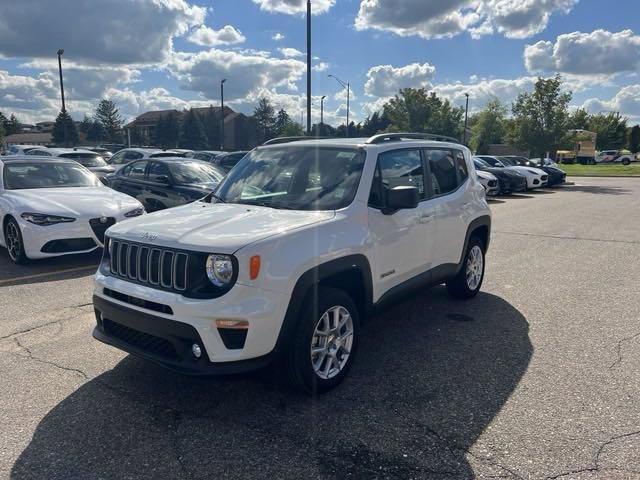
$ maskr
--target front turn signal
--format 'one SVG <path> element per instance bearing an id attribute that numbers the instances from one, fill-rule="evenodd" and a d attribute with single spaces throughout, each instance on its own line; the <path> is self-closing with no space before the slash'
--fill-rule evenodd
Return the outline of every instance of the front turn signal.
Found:
<path id="1" fill-rule="evenodd" d="M 250 279 L 253 280 L 257 279 L 259 275 L 260 271 L 261 263 L 261 257 L 258 255 L 250 257 Z"/>

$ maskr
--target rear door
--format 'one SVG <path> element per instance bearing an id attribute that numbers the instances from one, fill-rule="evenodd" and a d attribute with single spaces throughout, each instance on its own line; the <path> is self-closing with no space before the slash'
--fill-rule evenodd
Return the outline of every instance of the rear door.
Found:
<path id="1" fill-rule="evenodd" d="M 376 171 L 372 185 L 368 211 L 370 232 L 374 246 L 375 263 L 372 267 L 376 289 L 374 294 L 377 299 L 390 289 L 428 270 L 432 262 L 432 248 L 434 232 L 435 211 L 426 188 L 424 163 L 420 148 L 388 151 L 379 155 Z M 387 190 L 399 186 L 412 186 L 419 189 L 421 201 L 417 208 L 397 211 L 392 214 L 384 213 Z"/>
<path id="2" fill-rule="evenodd" d="M 149 162 L 145 160 L 140 160 L 129 164 L 124 167 L 121 172 L 114 176 L 114 180 L 112 180 L 112 188 L 135 198 L 144 203 L 144 193 L 146 181 L 146 169 Z"/>
<path id="3" fill-rule="evenodd" d="M 469 190 L 471 186 L 469 169 L 462 150 L 445 148 L 432 148 L 424 150 L 428 171 L 429 184 L 433 197 L 432 203 L 435 210 L 435 233 L 434 254 L 439 265 L 448 265 L 460 263 L 466 235 L 466 227 L 469 223 L 472 213 L 472 194 Z"/>
<path id="4" fill-rule="evenodd" d="M 149 211 L 155 211 L 180 205 L 186 202 L 181 194 L 175 187 L 169 167 L 164 162 L 156 161 L 151 161 L 149 167 L 145 193 L 146 203 L 149 207 Z"/>

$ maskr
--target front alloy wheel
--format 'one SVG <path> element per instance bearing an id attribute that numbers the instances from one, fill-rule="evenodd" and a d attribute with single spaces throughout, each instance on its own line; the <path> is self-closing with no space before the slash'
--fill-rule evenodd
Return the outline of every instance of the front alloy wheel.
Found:
<path id="1" fill-rule="evenodd" d="M 353 362 L 357 348 L 359 333 L 359 311 L 351 297 L 344 291 L 328 287 L 314 287 L 305 299 L 304 306 L 298 316 L 296 329 L 287 348 L 287 353 L 283 358 L 286 362 L 286 367 L 290 384 L 295 388 L 309 394 L 323 393 L 337 386 L 346 376 Z"/>
<path id="2" fill-rule="evenodd" d="M 462 266 L 457 274 L 446 283 L 447 289 L 450 295 L 458 299 L 469 299 L 477 295 L 483 282 L 485 265 L 484 249 L 482 241 L 478 237 L 474 236 L 470 238 Z"/>
<path id="3" fill-rule="evenodd" d="M 24 249 L 23 241 L 21 232 L 17 223 L 13 218 L 10 218 L 5 225 L 5 231 L 4 233 L 6 246 L 9 256 L 14 263 L 19 264 L 23 264 L 27 262 L 27 258 Z"/>
<path id="4" fill-rule="evenodd" d="M 476 289 L 481 282 L 484 270 L 484 259 L 482 250 L 478 245 L 474 245 L 471 249 L 468 255 L 466 269 L 466 279 L 468 288 L 472 291 Z"/>

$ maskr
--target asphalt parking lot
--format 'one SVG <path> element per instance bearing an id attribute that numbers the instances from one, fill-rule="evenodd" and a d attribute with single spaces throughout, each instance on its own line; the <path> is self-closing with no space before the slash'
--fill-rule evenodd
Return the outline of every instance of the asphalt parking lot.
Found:
<path id="1" fill-rule="evenodd" d="M 196 379 L 180 377 L 92 340 L 94 318 L 91 303 L 93 256 L 50 261 L 20 269 L 10 265 L 4 250 L 0 251 L 0 477 L 16 479 L 207 478 L 319 478 L 340 479 L 409 478 L 628 479 L 640 476 L 640 179 L 573 178 L 574 185 L 492 201 L 494 227 L 483 293 L 468 303 L 455 303 L 441 287 L 423 292 L 373 319 L 366 327 L 359 355 L 347 381 L 339 389 L 312 400 L 281 387 L 276 369 L 231 379 Z"/>

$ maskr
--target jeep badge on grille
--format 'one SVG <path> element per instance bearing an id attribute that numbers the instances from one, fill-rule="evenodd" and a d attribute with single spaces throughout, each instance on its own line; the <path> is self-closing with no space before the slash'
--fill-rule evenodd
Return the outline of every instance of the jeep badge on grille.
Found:
<path id="1" fill-rule="evenodd" d="M 148 241 L 151 242 L 157 239 L 159 234 L 147 232 L 143 232 L 141 235 L 141 239 L 144 241 Z"/>

